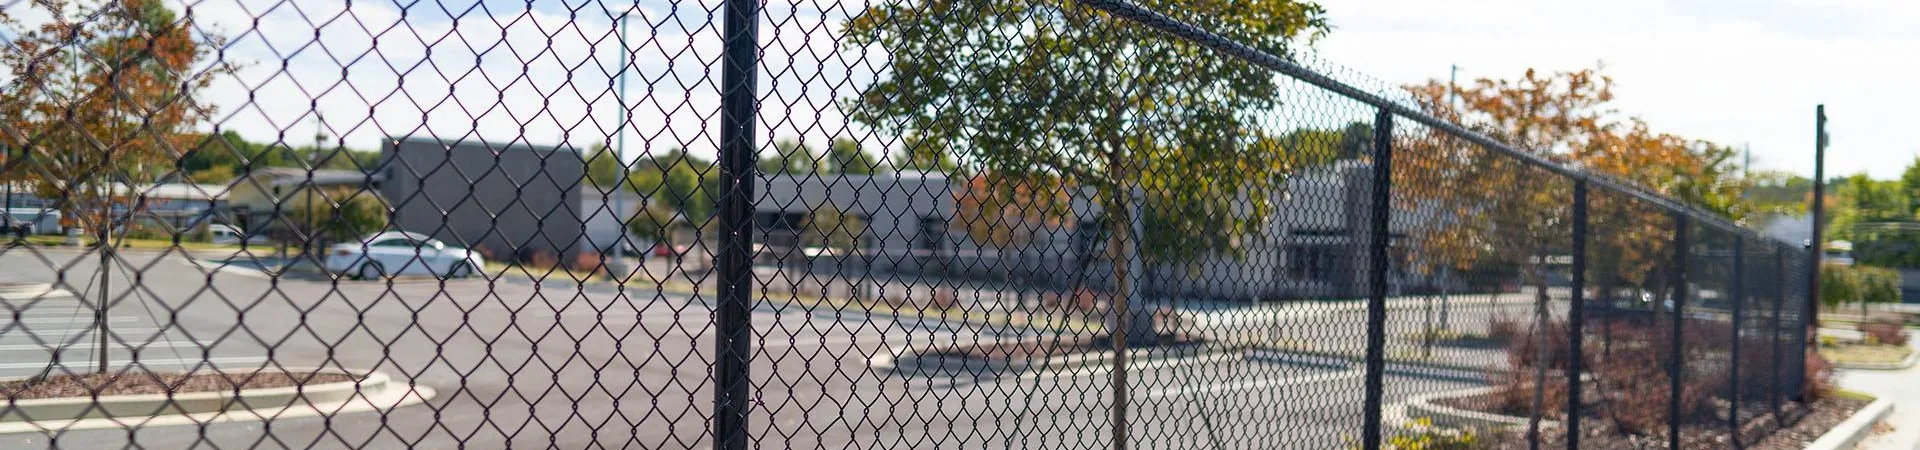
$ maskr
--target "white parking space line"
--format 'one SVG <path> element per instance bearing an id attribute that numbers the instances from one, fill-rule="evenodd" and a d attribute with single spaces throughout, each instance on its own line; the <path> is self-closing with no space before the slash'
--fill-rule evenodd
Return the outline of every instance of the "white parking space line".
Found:
<path id="1" fill-rule="evenodd" d="M 126 345 L 114 344 L 111 349 L 118 351 L 124 351 L 134 347 L 148 350 L 166 348 L 204 348 L 199 343 L 180 341 L 160 341 L 143 344 L 131 344 Z M 15 351 L 25 351 L 42 352 L 49 351 L 62 345 L 22 344 L 0 344 L 0 352 Z M 86 343 L 64 344 L 67 351 L 90 349 L 94 345 L 91 341 Z"/>
<path id="2" fill-rule="evenodd" d="M 1237 352 L 1222 354 L 1213 354 L 1191 357 L 1155 359 L 1144 361 L 1135 360 L 1127 364 L 1128 370 L 1140 370 L 1176 367 L 1190 365 L 1204 364 L 1243 359 L 1246 355 Z M 1065 369 L 1023 374 L 1018 379 L 1062 378 L 1101 375 L 1111 372 L 1112 368 L 1111 364 L 1105 363 L 1098 363 L 1101 365 L 1076 366 Z"/>
<path id="3" fill-rule="evenodd" d="M 45 337 L 52 336 L 67 336 L 77 334 L 91 334 L 97 330 L 91 327 L 48 329 L 28 328 L 13 328 L 8 330 L 7 335 L 26 334 Z M 113 335 L 125 336 L 142 333 L 153 333 L 159 331 L 159 328 L 141 326 L 137 327 L 121 327 L 109 326 L 109 330 Z M 90 320 L 82 320 L 80 324 L 90 323 Z"/>
<path id="4" fill-rule="evenodd" d="M 10 324 L 42 325 L 49 324 L 74 325 L 91 323 L 95 320 L 90 313 L 68 317 L 40 316 L 28 317 L 17 320 L 8 320 L 0 323 L 0 328 Z M 139 318 L 122 316 L 108 317 L 108 323 L 123 322 L 137 322 Z M 68 312 L 60 312 L 64 314 Z"/>
<path id="5" fill-rule="evenodd" d="M 1178 396 L 1193 393 L 1202 394 L 1264 389 L 1276 387 L 1317 383 L 1357 378 L 1364 376 L 1365 370 L 1352 369 L 1338 372 L 1300 376 L 1222 383 L 1210 383 L 1149 391 L 1145 396 L 1149 398 L 1156 398 Z"/>
<path id="6" fill-rule="evenodd" d="M 216 366 L 249 365 L 264 363 L 268 359 L 264 357 L 216 357 L 203 359 L 197 358 L 170 358 L 142 359 L 137 362 L 144 366 L 160 366 L 175 367 L 199 365 L 203 363 L 209 363 Z M 47 362 L 27 362 L 23 363 L 0 363 L 0 370 L 40 369 L 48 366 Z M 71 368 L 76 367 L 90 367 L 91 362 L 85 361 L 62 362 L 60 366 Z M 122 359 L 109 360 L 112 368 L 118 368 L 130 366 L 133 361 Z"/>

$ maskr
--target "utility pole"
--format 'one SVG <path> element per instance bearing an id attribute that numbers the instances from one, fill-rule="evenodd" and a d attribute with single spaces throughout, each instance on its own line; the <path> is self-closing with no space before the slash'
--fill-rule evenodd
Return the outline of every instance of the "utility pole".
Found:
<path id="1" fill-rule="evenodd" d="M 615 185 L 610 192 L 612 209 L 616 215 L 616 221 L 619 222 L 618 234 L 605 267 L 617 283 L 624 284 L 627 277 L 634 270 L 625 264 L 625 249 L 629 244 L 627 226 L 627 222 L 636 219 L 625 212 L 625 194 L 628 172 L 624 157 L 625 137 L 625 123 L 627 119 L 627 105 L 624 100 L 627 83 L 628 48 L 627 44 L 628 22 L 628 12 L 623 12 L 619 17 L 617 34 L 620 50 L 616 91 L 614 97 L 619 104 L 616 109 L 615 142 L 612 154 L 621 167 L 620 172 L 616 177 Z"/>
<path id="2" fill-rule="evenodd" d="M 1450 65 L 1449 90 L 1449 105 L 1457 109 L 1458 90 L 1457 77 L 1460 67 L 1456 64 Z"/>

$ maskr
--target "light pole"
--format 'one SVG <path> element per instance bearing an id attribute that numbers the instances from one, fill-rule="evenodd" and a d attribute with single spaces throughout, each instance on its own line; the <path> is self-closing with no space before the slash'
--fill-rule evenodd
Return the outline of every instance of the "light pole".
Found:
<path id="1" fill-rule="evenodd" d="M 618 223 L 618 237 L 614 243 L 609 261 L 605 266 L 617 283 L 623 283 L 634 270 L 625 263 L 624 249 L 629 244 L 627 227 L 628 221 L 636 220 L 625 211 L 624 192 L 627 188 L 627 168 L 624 157 L 625 135 L 625 126 L 627 119 L 626 104 L 624 100 L 629 60 L 628 56 L 627 35 L 628 12 L 623 11 L 618 18 L 617 38 L 620 48 L 616 91 L 614 97 L 617 103 L 613 156 L 621 167 L 612 191 L 610 191 L 612 207 Z"/>

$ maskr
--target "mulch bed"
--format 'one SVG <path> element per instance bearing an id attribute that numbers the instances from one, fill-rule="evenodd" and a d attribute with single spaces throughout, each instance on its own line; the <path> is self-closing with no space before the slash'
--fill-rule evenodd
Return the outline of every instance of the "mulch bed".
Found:
<path id="1" fill-rule="evenodd" d="M 353 381 L 354 377 L 336 373 L 288 372 L 262 370 L 239 373 L 197 373 L 193 374 L 149 373 L 58 375 L 41 378 L 0 382 L 0 395 L 16 400 L 74 397 L 231 391 L 239 389 L 254 389 Z"/>
<path id="2" fill-rule="evenodd" d="M 1787 422 L 1785 427 L 1777 426 L 1770 412 L 1763 412 L 1763 408 L 1741 408 L 1753 416 L 1740 432 L 1746 449 L 1759 450 L 1778 450 L 1801 449 L 1871 402 L 1861 399 L 1830 397 L 1806 405 L 1790 404 L 1783 408 L 1783 416 Z M 1666 449 L 1668 444 L 1664 429 L 1652 434 L 1623 433 L 1616 429 L 1613 423 L 1597 413 L 1598 404 L 1585 408 L 1596 413 L 1583 415 L 1581 445 L 1582 449 L 1619 450 Z M 1681 426 L 1682 449 L 1731 449 L 1732 432 L 1725 423 L 1688 423 Z M 1529 448 L 1524 429 L 1501 432 L 1487 440 L 1491 449 L 1511 450 Z M 1557 428 L 1542 428 L 1539 448 L 1565 448 L 1565 431 Z M 1441 402 L 1446 406 L 1474 410 L 1492 409 L 1490 401 L 1474 398 L 1464 398 Z"/>

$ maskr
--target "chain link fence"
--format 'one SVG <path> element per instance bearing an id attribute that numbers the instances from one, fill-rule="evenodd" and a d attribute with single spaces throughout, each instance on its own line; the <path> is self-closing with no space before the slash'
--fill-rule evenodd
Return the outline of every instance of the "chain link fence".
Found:
<path id="1" fill-rule="evenodd" d="M 0 250 L 1 435 L 16 448 L 1402 448 L 1463 435 L 1491 448 L 1568 446 L 1606 434 L 1648 447 L 1717 448 L 1759 440 L 1801 415 L 1820 370 L 1807 360 L 1810 254 L 1698 208 L 1565 163 L 1557 149 L 1512 148 L 1500 131 L 1431 101 L 1297 52 L 1328 28 L 1317 5 L 1283 2 L 1231 6 L 1158 1 L 923 1 L 332 2 L 102 0 L 6 3 L 0 133 L 10 243 Z"/>

